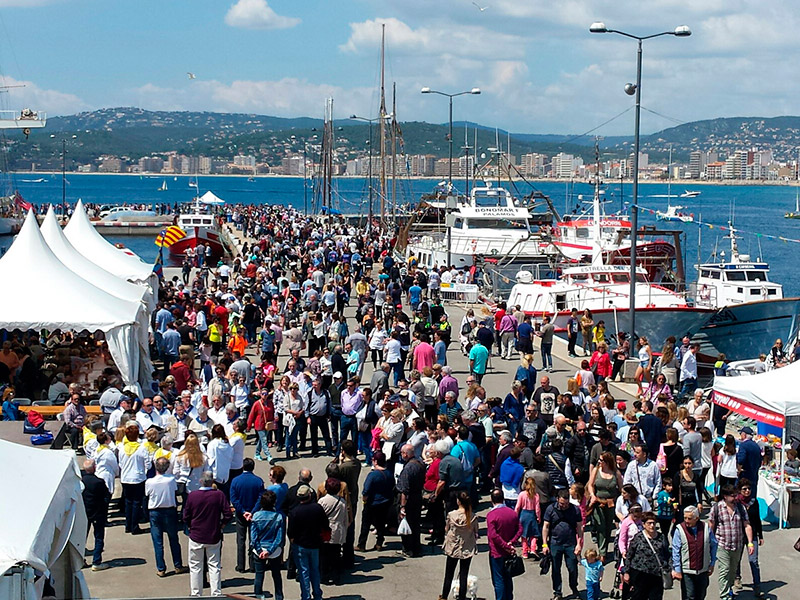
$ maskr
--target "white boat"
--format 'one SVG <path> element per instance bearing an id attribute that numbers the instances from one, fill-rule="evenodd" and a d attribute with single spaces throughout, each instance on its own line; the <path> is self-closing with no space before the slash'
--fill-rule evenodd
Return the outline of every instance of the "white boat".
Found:
<path id="1" fill-rule="evenodd" d="M 162 185 L 158 188 L 158 191 L 168 191 L 166 180 L 165 179 L 162 181 Z"/>
<path id="2" fill-rule="evenodd" d="M 100 220 L 104 222 L 133 222 L 154 221 L 158 215 L 156 212 L 149 210 L 142 210 L 129 206 L 121 205 L 123 206 L 116 206 L 107 210 L 100 211 Z"/>
<path id="3" fill-rule="evenodd" d="M 682 198 L 694 198 L 700 195 L 702 191 L 694 190 L 687 190 L 680 194 L 681 199 Z"/>
<path id="4" fill-rule="evenodd" d="M 549 243 L 543 233 L 531 227 L 529 210 L 520 206 L 506 189 L 486 183 L 472 189 L 468 201 L 458 200 L 453 195 L 450 200 L 455 206 L 446 217 L 445 232 L 432 232 L 410 238 L 405 249 L 407 258 L 414 257 L 421 266 L 429 267 L 446 265 L 449 248 L 450 262 L 458 268 L 473 266 L 476 256 L 527 262 L 545 261 L 553 252 L 548 249 Z M 433 209 L 443 209 L 444 202 L 431 202 Z"/>
<path id="5" fill-rule="evenodd" d="M 675 205 L 668 205 L 667 210 L 665 211 L 656 210 L 656 219 L 664 221 L 677 221 L 687 223 L 695 222 L 693 213 L 688 213 L 680 212 L 686 207 Z"/>

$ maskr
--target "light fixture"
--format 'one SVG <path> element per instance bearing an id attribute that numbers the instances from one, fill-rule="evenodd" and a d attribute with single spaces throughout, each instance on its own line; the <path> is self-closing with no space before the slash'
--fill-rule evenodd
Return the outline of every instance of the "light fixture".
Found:
<path id="1" fill-rule="evenodd" d="M 595 22 L 590 25 L 589 31 L 592 33 L 607 33 L 608 30 L 603 22 Z"/>

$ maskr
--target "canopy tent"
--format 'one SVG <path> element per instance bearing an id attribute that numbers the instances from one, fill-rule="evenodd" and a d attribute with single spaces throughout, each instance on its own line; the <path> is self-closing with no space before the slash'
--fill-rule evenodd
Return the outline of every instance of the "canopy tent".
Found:
<path id="1" fill-rule="evenodd" d="M 726 377 L 714 377 L 712 400 L 715 404 L 763 423 L 779 427 L 782 431 L 782 449 L 786 447 L 786 418 L 800 416 L 800 391 L 797 390 L 796 383 L 800 373 L 800 362 L 795 362 L 785 367 L 750 376 Z M 785 460 L 781 460 L 780 507 L 779 525 L 782 528 L 788 512 L 788 504 L 785 500 L 786 494 L 785 471 Z"/>
<path id="2" fill-rule="evenodd" d="M 62 263 L 45 241 L 33 214 L 30 210 L 21 230 L 11 247 L 0 260 L 0 280 L 8 282 L 0 303 L 0 329 L 47 330 L 102 331 L 105 335 L 110 352 L 126 384 L 149 386 L 151 372 L 147 342 L 148 314 L 144 305 L 138 301 L 126 300 L 112 295 L 83 278 Z"/>
<path id="3" fill-rule="evenodd" d="M 4 515 L 2 533 L 0 537 L 0 599 L 42 598 L 44 576 L 49 577 L 58 598 L 90 598 L 89 591 L 81 572 L 85 545 L 87 522 L 81 493 L 82 483 L 73 452 L 50 452 L 0 440 L 0 478 L 8 491 L 0 496 L 0 514 Z"/>
<path id="4" fill-rule="evenodd" d="M 99 266 L 81 254 L 70 242 L 64 234 L 56 219 L 55 213 L 51 204 L 40 228 L 43 236 L 48 245 L 61 262 L 78 275 L 116 297 L 132 301 L 142 301 L 146 291 L 144 287 L 124 280 Z"/>
<path id="5" fill-rule="evenodd" d="M 153 272 L 153 266 L 144 262 L 134 254 L 117 248 L 102 237 L 96 230 L 89 220 L 80 199 L 67 225 L 64 229 L 64 234 L 76 250 L 84 256 L 107 271 L 111 272 L 124 279 L 135 283 L 151 285 L 154 294 L 157 293 L 157 279 Z"/>
<path id="6" fill-rule="evenodd" d="M 199 198 L 200 202 L 207 205 L 220 205 L 225 204 L 225 201 L 220 198 L 210 191 L 209 190 Z"/>

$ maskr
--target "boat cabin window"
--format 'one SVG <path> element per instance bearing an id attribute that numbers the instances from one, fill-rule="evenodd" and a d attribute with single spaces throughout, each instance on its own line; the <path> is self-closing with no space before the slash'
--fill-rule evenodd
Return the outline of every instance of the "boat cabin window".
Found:
<path id="1" fill-rule="evenodd" d="M 597 273 L 592 277 L 596 283 L 606 284 L 611 282 L 610 274 L 606 273 Z"/>
<path id="2" fill-rule="evenodd" d="M 456 218 L 453 223 L 453 227 L 457 229 L 461 229 L 463 226 L 464 222 L 462 218 Z"/>
<path id="3" fill-rule="evenodd" d="M 528 230 L 528 224 L 526 220 L 522 219 L 467 219 L 467 229 L 492 229 L 515 230 Z"/>
<path id="4" fill-rule="evenodd" d="M 575 273 L 571 275 L 571 278 L 573 282 L 588 282 L 590 276 L 586 273 Z"/>
<path id="5" fill-rule="evenodd" d="M 643 274 L 637 274 L 636 277 L 636 281 L 639 283 L 648 283 L 646 276 Z"/>
<path id="6" fill-rule="evenodd" d="M 710 278 L 710 271 L 706 269 L 702 269 L 700 272 L 700 277 L 706 278 Z"/>
<path id="7" fill-rule="evenodd" d="M 750 290 L 750 294 L 753 295 L 759 295 L 761 294 L 761 290 L 758 288 L 751 288 Z"/>
<path id="8" fill-rule="evenodd" d="M 746 281 L 746 275 L 744 271 L 726 271 L 726 277 L 728 281 Z"/>
<path id="9" fill-rule="evenodd" d="M 477 191 L 474 194 L 474 202 L 476 207 L 506 207 L 506 200 L 505 195 L 498 190 Z"/>
<path id="10" fill-rule="evenodd" d="M 619 284 L 629 283 L 629 278 L 628 274 L 624 273 L 615 273 L 611 275 L 614 283 Z"/>
<path id="11" fill-rule="evenodd" d="M 768 281 L 768 276 L 766 272 L 753 271 L 746 272 L 748 282 L 749 281 L 753 281 L 764 282 Z"/>
<path id="12" fill-rule="evenodd" d="M 711 279 L 720 279 L 721 275 L 719 271 L 706 271 L 706 275 L 705 276 Z"/>
<path id="13" fill-rule="evenodd" d="M 777 295 L 777 289 L 775 288 L 771 288 L 767 290 L 768 295 Z"/>

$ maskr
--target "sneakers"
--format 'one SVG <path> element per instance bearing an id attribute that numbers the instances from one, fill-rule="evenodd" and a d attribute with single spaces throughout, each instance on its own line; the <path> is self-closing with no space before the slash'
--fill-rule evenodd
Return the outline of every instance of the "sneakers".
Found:
<path id="1" fill-rule="evenodd" d="M 264 460 L 259 453 L 254 455 L 254 460 L 258 461 L 262 461 Z"/>
<path id="2" fill-rule="evenodd" d="M 107 563 L 97 563 L 99 564 L 94 564 L 91 566 L 91 570 L 94 571 L 100 571 L 107 570 L 111 566 Z"/>

